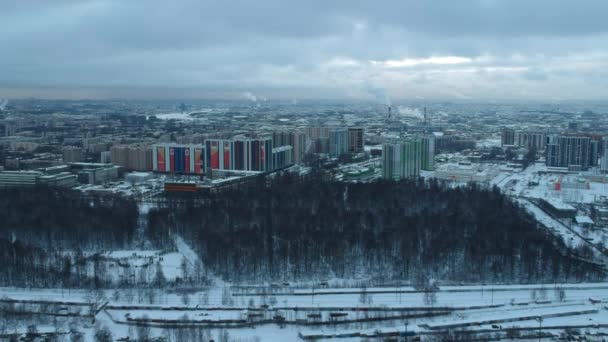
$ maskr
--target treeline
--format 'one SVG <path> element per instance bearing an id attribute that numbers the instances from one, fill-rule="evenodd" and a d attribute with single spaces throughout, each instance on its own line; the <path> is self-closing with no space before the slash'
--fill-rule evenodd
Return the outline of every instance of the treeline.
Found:
<path id="1" fill-rule="evenodd" d="M 88 195 L 69 189 L 38 186 L 29 188 L 17 187 L 0 188 L 0 237 L 12 240 L 16 239 L 45 248 L 95 250 L 117 248 L 125 248 L 132 240 L 137 221 L 138 211 L 136 202 L 116 195 Z"/>
<path id="2" fill-rule="evenodd" d="M 10 241 L 4 238 L 0 238 L 0 263 L 2 266 L 0 269 L 0 286 L 35 287 L 99 287 L 103 285 L 100 280 L 87 274 L 86 265 L 83 258 L 73 258 L 65 254 L 49 252 L 39 247 L 19 241 Z"/>
<path id="3" fill-rule="evenodd" d="M 161 208 L 152 210 L 149 216 L 149 238 L 160 248 L 171 244 L 170 233 L 176 231 L 193 244 L 208 266 L 227 280 L 240 281 L 296 280 L 300 279 L 372 277 L 378 280 L 434 278 L 455 281 L 478 282 L 523 282 L 595 280 L 605 276 L 595 265 L 577 260 L 562 241 L 550 235 L 526 212 L 495 189 L 489 190 L 472 185 L 452 189 L 435 180 L 378 181 L 373 183 L 345 183 L 329 181 L 318 173 L 306 179 L 285 175 L 216 194 L 209 194 L 187 200 L 170 201 Z"/>

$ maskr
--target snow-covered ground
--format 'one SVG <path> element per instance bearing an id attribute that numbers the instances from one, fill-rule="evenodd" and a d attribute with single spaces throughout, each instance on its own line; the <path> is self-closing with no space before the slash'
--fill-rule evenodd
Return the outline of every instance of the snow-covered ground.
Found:
<path id="1" fill-rule="evenodd" d="M 200 110 L 185 112 L 174 112 L 157 114 L 155 115 L 157 119 L 164 120 L 169 120 L 188 121 L 196 119 L 197 118 L 191 114 L 208 113 L 209 113 L 213 110 L 209 109 L 200 109 Z"/>
<path id="2" fill-rule="evenodd" d="M 406 287 L 390 287 L 358 289 L 326 288 L 312 295 L 312 289 L 297 289 L 293 293 L 271 294 L 248 294 L 215 287 L 198 292 L 188 293 L 186 302 L 183 294 L 160 290 L 155 290 L 153 303 L 149 303 L 146 293 L 144 303 L 139 303 L 136 295 L 129 300 L 128 290 L 115 290 L 105 291 L 105 299 L 110 303 L 96 315 L 96 321 L 109 327 L 116 338 L 132 335 L 134 330 L 133 320 L 146 318 L 154 320 L 152 334 L 161 335 L 176 329 L 168 326 L 184 319 L 212 332 L 214 336 L 225 330 L 231 337 L 255 340 L 255 335 L 262 341 L 286 341 L 297 340 L 299 336 L 366 332 L 371 333 L 377 330 L 396 331 L 405 329 L 403 324 L 407 319 L 410 331 L 416 331 L 422 334 L 435 332 L 449 326 L 468 325 L 475 329 L 496 329 L 491 326 L 499 324 L 503 330 L 509 327 L 538 327 L 537 317 L 543 317 L 543 324 L 547 327 L 598 325 L 608 324 L 608 283 L 587 283 L 581 284 L 510 285 L 484 286 L 457 286 L 441 287 L 435 294 L 435 300 L 425 301 L 425 294 Z M 89 303 L 93 297 L 89 291 L 76 290 L 0 288 L 0 297 L 4 299 L 62 301 Z M 441 315 L 433 317 L 403 318 L 409 315 L 424 313 L 425 309 L 445 312 Z M 241 322 L 238 327 L 228 326 L 223 329 L 217 326 L 226 320 L 235 323 Z M 286 324 L 280 324 L 275 321 L 277 315 L 286 318 Z M 224 306 L 226 294 L 232 298 L 232 302 Z M 608 332 L 608 328 L 599 326 L 595 330 Z M 558 333 L 564 328 L 553 328 L 549 332 Z M 331 317 L 331 313 L 342 313 L 341 317 Z M 93 327 L 83 326 L 85 332 Z M 215 326 L 209 326 L 210 322 L 217 322 Z M 357 341 L 359 337 L 349 339 Z"/>
<path id="3" fill-rule="evenodd" d="M 491 181 L 491 185 L 497 185 L 506 195 L 511 196 L 553 234 L 562 237 L 567 246 L 574 248 L 584 245 L 591 246 L 596 262 L 606 264 L 608 260 L 605 249 L 608 244 L 608 228 L 599 226 L 592 229 L 583 227 L 572 219 L 560 219 L 553 216 L 537 205 L 538 200 L 547 200 L 559 206 L 570 207 L 577 210 L 577 215 L 582 215 L 583 218 L 588 219 L 585 215 L 586 206 L 604 201 L 608 198 L 608 183 L 597 181 L 604 179 L 600 176 L 588 173 L 571 174 L 553 170 L 540 163 L 536 163 L 521 172 L 501 172 Z"/>

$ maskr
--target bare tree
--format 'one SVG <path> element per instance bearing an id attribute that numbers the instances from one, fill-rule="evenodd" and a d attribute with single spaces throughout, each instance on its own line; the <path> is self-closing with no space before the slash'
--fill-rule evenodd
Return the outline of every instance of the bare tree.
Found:
<path id="1" fill-rule="evenodd" d="M 230 306 L 234 305 L 234 300 L 233 302 L 232 294 L 229 288 L 225 286 L 222 290 L 222 305 Z"/>
<path id="2" fill-rule="evenodd" d="M 429 288 L 423 292 L 423 301 L 425 305 L 429 306 L 433 306 L 435 305 L 437 301 L 436 290 Z"/>
<path id="3" fill-rule="evenodd" d="M 190 304 L 190 297 L 188 293 L 187 292 L 183 292 L 181 296 L 182 305 L 187 306 Z"/>
<path id="4" fill-rule="evenodd" d="M 142 317 L 142 321 L 145 323 L 137 326 L 137 331 L 138 341 L 143 342 L 151 341 L 150 340 L 150 334 L 151 330 L 150 328 L 145 322 L 149 320 L 149 318 L 146 314 Z"/>
<path id="5" fill-rule="evenodd" d="M 361 289 L 360 295 L 359 298 L 359 303 L 363 305 L 366 305 L 368 302 L 368 298 L 367 287 L 365 286 L 364 285 Z"/>
<path id="6" fill-rule="evenodd" d="M 564 302 L 566 297 L 566 293 L 563 287 L 559 286 L 557 287 L 556 287 L 554 291 L 555 297 L 559 302 Z"/>
<path id="7" fill-rule="evenodd" d="M 539 298 L 542 300 L 546 300 L 547 298 L 548 292 L 547 294 L 547 289 L 544 285 L 540 287 L 539 292 Z"/>
<path id="8" fill-rule="evenodd" d="M 159 261 L 156 264 L 156 271 L 154 281 L 154 285 L 158 287 L 159 288 L 164 288 L 166 285 L 166 278 L 163 271 L 162 266 Z"/>
<path id="9" fill-rule="evenodd" d="M 95 342 L 111 342 L 113 341 L 113 337 L 111 332 L 108 327 L 104 326 L 96 325 L 95 328 L 94 336 Z"/>

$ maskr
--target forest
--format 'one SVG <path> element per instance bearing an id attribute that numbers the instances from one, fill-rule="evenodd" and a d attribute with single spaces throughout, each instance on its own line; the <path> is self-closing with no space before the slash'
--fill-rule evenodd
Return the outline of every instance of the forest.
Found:
<path id="1" fill-rule="evenodd" d="M 0 188 L 0 237 L 11 239 L 18 239 L 46 247 L 65 249 L 97 249 L 124 248 L 131 241 L 136 225 L 138 212 L 136 202 L 117 195 L 90 195 L 69 189 L 38 186 L 27 188 L 12 187 Z"/>
<path id="2" fill-rule="evenodd" d="M 137 204 L 132 200 L 112 195 L 97 196 L 84 194 L 77 191 L 62 188 L 38 187 L 26 188 L 0 188 L 0 266 L 0 286 L 95 286 L 100 281 L 94 277 L 87 277 L 84 265 L 82 251 L 99 251 L 126 248 L 132 241 L 138 216 Z M 64 251 L 70 251 L 69 255 Z"/>
<path id="3" fill-rule="evenodd" d="M 524 210 L 495 189 L 485 189 L 473 184 L 452 188 L 435 180 L 412 179 L 397 181 L 380 180 L 370 183 L 345 183 L 328 180 L 319 172 L 304 178 L 288 175 L 265 179 L 217 193 L 202 194 L 196 197 L 182 198 L 178 201 L 167 200 L 164 205 L 149 212 L 148 236 L 159 249 L 171 246 L 171 233 L 178 232 L 198 251 L 208 267 L 223 278 L 234 282 L 342 278 L 368 278 L 378 281 L 409 280 L 434 278 L 449 282 L 529 283 L 555 281 L 590 281 L 602 279 L 606 275 L 595 265 L 582 261 L 559 239 L 549 234 Z"/>

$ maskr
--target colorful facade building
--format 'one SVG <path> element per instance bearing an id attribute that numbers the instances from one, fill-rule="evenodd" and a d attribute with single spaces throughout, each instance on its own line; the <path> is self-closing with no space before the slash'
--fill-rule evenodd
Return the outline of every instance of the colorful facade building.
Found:
<path id="1" fill-rule="evenodd" d="M 202 145 L 189 145 L 167 144 L 158 144 L 152 146 L 153 162 L 153 170 L 157 172 L 162 172 L 184 174 L 198 174 L 202 175 L 204 171 L 204 162 L 205 150 Z"/>
<path id="2" fill-rule="evenodd" d="M 272 157 L 273 145 L 272 138 L 254 138 L 236 137 L 233 139 L 208 139 L 205 143 L 206 152 L 205 159 L 205 165 L 212 170 L 233 170 L 256 171 L 269 171 L 273 170 L 273 164 Z"/>

